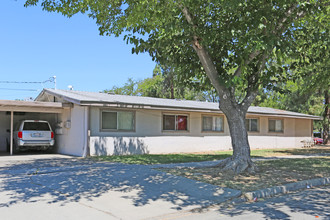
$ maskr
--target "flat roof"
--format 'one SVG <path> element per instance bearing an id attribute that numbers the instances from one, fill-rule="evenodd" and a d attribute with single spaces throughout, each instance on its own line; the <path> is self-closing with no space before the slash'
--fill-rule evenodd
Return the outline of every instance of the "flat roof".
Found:
<path id="1" fill-rule="evenodd" d="M 80 105 L 95 106 L 99 106 L 135 108 L 144 107 L 142 108 L 158 109 L 194 111 L 209 112 L 207 111 L 218 112 L 222 113 L 219 108 L 219 103 L 206 102 L 198 101 L 182 100 L 158 98 L 135 96 L 121 95 L 104 93 L 96 92 L 91 92 L 71 90 L 44 89 L 35 100 L 41 100 L 43 95 L 46 93 L 63 99 L 65 101 L 73 103 Z M 319 120 L 322 118 L 317 116 L 282 110 L 267 107 L 263 107 L 251 106 L 248 110 L 248 115 L 260 115 L 289 117 L 300 118 L 305 118 Z"/>
<path id="2" fill-rule="evenodd" d="M 0 111 L 4 111 L 25 112 L 31 112 L 52 113 L 58 113 L 62 112 L 63 108 L 63 104 L 62 103 L 54 102 L 48 102 L 30 101 L 26 101 L 6 100 L 0 100 Z"/>

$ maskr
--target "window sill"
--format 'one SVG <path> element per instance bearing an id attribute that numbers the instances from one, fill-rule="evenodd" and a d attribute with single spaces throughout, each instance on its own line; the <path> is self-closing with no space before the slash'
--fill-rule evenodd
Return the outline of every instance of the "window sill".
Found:
<path id="1" fill-rule="evenodd" d="M 190 133 L 190 131 L 188 130 L 162 130 L 162 133 Z"/>
<path id="2" fill-rule="evenodd" d="M 134 133 L 137 131 L 133 130 L 112 130 L 108 129 L 110 130 L 105 129 L 101 129 L 100 132 L 104 132 L 104 133 L 108 132 L 112 132 L 116 133 L 123 132 L 127 133 L 132 132 L 130 133 L 134 132 Z"/>
<path id="3" fill-rule="evenodd" d="M 284 134 L 284 131 L 268 131 L 268 133 L 273 134 Z"/>
<path id="4" fill-rule="evenodd" d="M 202 129 L 201 133 L 224 133 L 224 131 L 203 131 Z"/>

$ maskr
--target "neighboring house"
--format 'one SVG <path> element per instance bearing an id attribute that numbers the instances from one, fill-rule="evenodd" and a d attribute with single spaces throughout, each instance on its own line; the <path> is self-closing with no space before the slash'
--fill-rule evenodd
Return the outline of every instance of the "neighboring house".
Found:
<path id="1" fill-rule="evenodd" d="M 218 103 L 155 98 L 108 94 L 102 93 L 67 90 L 44 89 L 35 100 L 41 102 L 59 102 L 67 107 L 56 118 L 56 141 L 59 153 L 81 156 L 89 155 L 140 154 L 149 153 L 153 154 L 164 153 L 194 152 L 202 152 L 218 150 L 231 150 L 231 141 L 226 116 L 219 110 Z M 252 149 L 261 148 L 293 148 L 302 146 L 301 141 L 312 138 L 313 120 L 320 120 L 318 116 L 309 115 L 263 107 L 250 107 L 247 114 L 246 124 L 249 135 L 249 142 Z"/>

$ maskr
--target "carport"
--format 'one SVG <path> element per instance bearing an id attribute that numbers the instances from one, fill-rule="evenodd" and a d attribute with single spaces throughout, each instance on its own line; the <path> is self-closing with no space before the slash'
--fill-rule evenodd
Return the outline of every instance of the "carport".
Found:
<path id="1" fill-rule="evenodd" d="M 50 102 L 20 101 L 4 100 L 0 100 L 0 146 L 8 143 L 10 144 L 10 155 L 14 154 L 13 153 L 13 142 L 14 122 L 16 118 L 21 120 L 25 119 L 29 119 L 48 120 L 51 118 L 51 124 L 55 125 L 56 121 L 56 116 L 64 111 L 63 104 L 58 102 Z M 6 128 L 9 127 L 9 129 Z"/>

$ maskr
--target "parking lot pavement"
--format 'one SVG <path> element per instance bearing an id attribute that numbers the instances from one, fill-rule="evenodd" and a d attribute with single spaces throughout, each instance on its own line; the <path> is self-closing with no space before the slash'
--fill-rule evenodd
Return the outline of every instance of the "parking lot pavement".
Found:
<path id="1" fill-rule="evenodd" d="M 148 166 L 138 165 L 130 165 L 110 163 L 96 163 L 89 160 L 72 157 L 51 156 L 48 158 L 42 155 L 41 157 L 19 156 L 6 159 L 0 157 L 0 211 L 2 219 L 17 219 L 21 218 L 28 219 L 70 219 L 74 218 L 85 219 L 143 219 L 169 215 L 222 202 L 239 195 L 240 191 L 215 186 L 181 177 L 171 175 L 152 169 Z"/>

